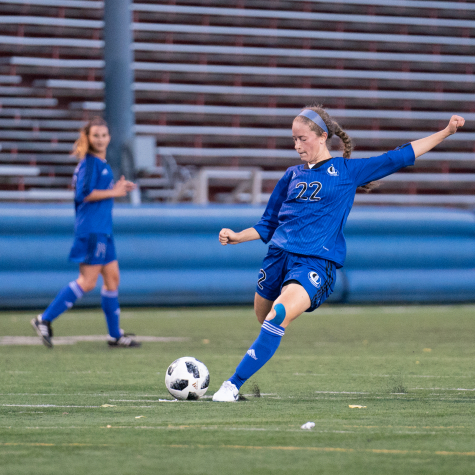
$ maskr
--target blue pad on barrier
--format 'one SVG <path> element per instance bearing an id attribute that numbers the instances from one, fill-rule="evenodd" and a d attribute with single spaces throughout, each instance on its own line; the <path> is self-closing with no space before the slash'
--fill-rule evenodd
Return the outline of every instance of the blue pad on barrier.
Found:
<path id="1" fill-rule="evenodd" d="M 286 311 L 284 305 L 280 303 L 279 303 L 274 306 L 275 313 L 276 311 L 276 316 L 271 320 L 269 321 L 275 325 L 281 325 L 281 324 L 284 320 L 286 315 Z"/>

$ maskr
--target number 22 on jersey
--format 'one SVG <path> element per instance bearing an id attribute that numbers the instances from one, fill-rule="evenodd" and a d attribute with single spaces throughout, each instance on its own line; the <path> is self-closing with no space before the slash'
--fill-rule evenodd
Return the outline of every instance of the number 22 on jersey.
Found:
<path id="1" fill-rule="evenodd" d="M 308 184 L 305 182 L 299 182 L 296 186 L 296 188 L 302 188 L 295 199 L 300 200 L 307 201 L 305 200 L 315 201 L 319 201 L 321 198 L 316 195 L 320 192 L 322 186 L 321 182 L 315 181 Z M 312 190 L 310 197 L 304 196 L 308 188 Z"/>

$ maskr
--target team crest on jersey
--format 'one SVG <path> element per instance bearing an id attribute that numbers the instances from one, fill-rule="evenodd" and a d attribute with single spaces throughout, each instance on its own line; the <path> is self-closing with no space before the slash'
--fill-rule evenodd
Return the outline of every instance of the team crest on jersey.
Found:
<path id="1" fill-rule="evenodd" d="M 331 164 L 329 168 L 327 169 L 327 173 L 331 176 L 339 176 L 339 173 L 337 169 Z"/>
<path id="2" fill-rule="evenodd" d="M 308 277 L 310 281 L 316 288 L 320 288 L 321 284 L 321 279 L 319 275 L 316 272 L 312 271 L 310 273 L 309 271 Z"/>

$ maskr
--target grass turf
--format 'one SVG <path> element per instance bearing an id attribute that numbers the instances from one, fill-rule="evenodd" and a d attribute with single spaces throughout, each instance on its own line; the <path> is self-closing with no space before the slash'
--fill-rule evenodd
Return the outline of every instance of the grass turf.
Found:
<path id="1" fill-rule="evenodd" d="M 229 377 L 260 329 L 250 308 L 122 309 L 122 328 L 143 335 L 189 338 L 180 342 L 145 342 L 141 349 L 111 349 L 103 342 L 84 342 L 47 349 L 43 346 L 0 346 L 0 474 L 157 474 L 289 474 L 305 472 L 323 474 L 466 474 L 475 472 L 475 427 L 474 306 L 351 307 L 326 305 L 312 314 L 305 314 L 290 326 L 275 357 L 241 389 L 248 400 L 232 404 L 212 403 L 209 397 L 198 401 L 162 402 L 158 399 L 172 399 L 164 385 L 165 368 L 175 359 L 189 354 L 206 363 L 212 375 L 208 397 Z M 55 336 L 103 335 L 105 328 L 100 309 L 70 311 L 54 323 Z M 35 335 L 29 324 L 31 312 L 0 313 L 0 335 Z M 311 431 L 299 427 L 309 420 L 317 424 Z"/>

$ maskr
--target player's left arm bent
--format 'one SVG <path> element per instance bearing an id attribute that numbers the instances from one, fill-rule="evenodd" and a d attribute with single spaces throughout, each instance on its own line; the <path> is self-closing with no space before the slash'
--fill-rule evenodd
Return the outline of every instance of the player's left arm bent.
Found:
<path id="1" fill-rule="evenodd" d="M 136 186 L 133 182 L 127 181 L 123 175 L 114 185 L 112 189 L 95 189 L 88 195 L 84 199 L 84 201 L 91 202 L 96 201 L 100 201 L 105 199 L 121 197 L 126 196 L 128 193 L 136 188 Z"/>
<path id="2" fill-rule="evenodd" d="M 414 152 L 416 158 L 420 156 L 429 151 L 449 136 L 455 133 L 459 127 L 463 127 L 465 120 L 463 117 L 457 115 L 453 115 L 450 120 L 446 128 L 436 133 L 424 138 L 411 142 Z"/>

